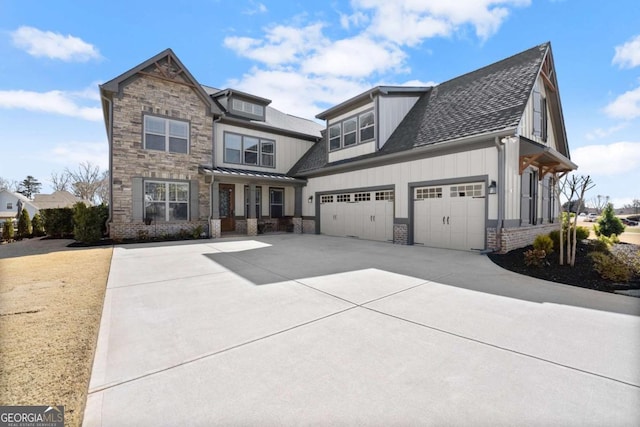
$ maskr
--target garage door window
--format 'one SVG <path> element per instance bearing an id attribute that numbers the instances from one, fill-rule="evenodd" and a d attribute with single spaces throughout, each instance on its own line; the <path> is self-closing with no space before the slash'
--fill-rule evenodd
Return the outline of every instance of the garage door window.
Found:
<path id="1" fill-rule="evenodd" d="M 351 195 L 349 194 L 340 194 L 342 195 L 337 195 L 337 202 L 350 202 L 351 200 Z"/>
<path id="2" fill-rule="evenodd" d="M 371 194 L 367 192 L 368 193 L 357 193 L 354 195 L 354 199 L 356 202 L 365 201 L 370 201 L 371 199 Z"/>
<path id="3" fill-rule="evenodd" d="M 442 187 L 432 187 L 430 188 L 418 188 L 416 191 L 416 199 L 442 198 L 443 194 Z"/>
<path id="4" fill-rule="evenodd" d="M 394 200 L 393 193 L 393 191 L 382 191 L 380 192 L 376 192 L 375 196 L 375 200 L 379 201 L 380 200 Z"/>
<path id="5" fill-rule="evenodd" d="M 323 195 L 325 196 L 321 196 L 321 203 L 333 203 L 334 197 L 333 195 Z"/>
<path id="6" fill-rule="evenodd" d="M 465 184 L 467 185 L 450 186 L 450 197 L 482 197 L 482 184 Z"/>

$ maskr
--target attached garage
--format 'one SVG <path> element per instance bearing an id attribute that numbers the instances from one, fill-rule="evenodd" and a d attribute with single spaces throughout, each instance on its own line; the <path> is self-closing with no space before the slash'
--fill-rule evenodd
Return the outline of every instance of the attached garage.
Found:
<path id="1" fill-rule="evenodd" d="M 485 246 L 485 216 L 486 209 L 485 184 L 481 182 L 472 182 L 457 184 L 417 187 L 413 188 L 413 240 L 415 244 L 433 247 L 464 250 L 483 250 Z"/>
<path id="2" fill-rule="evenodd" d="M 351 192 L 320 195 L 320 233 L 335 236 L 345 236 L 378 241 L 393 241 L 394 194 L 393 190 L 382 190 L 378 191 L 369 191 Z"/>

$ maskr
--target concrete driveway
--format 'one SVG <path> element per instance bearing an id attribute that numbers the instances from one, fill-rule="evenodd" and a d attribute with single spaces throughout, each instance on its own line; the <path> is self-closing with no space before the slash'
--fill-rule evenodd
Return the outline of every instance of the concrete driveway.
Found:
<path id="1" fill-rule="evenodd" d="M 312 235 L 278 235 L 115 247 L 84 421 L 84 426 L 208 425 L 579 425 L 638 426 L 640 419 L 640 299 L 550 283 L 504 271 L 479 254 Z"/>

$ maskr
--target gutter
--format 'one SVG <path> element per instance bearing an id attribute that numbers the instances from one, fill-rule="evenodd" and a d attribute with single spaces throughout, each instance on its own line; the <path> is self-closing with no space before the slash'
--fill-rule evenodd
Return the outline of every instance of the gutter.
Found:
<path id="1" fill-rule="evenodd" d="M 106 221 L 106 225 L 107 233 L 110 234 L 109 224 L 112 220 L 113 216 L 113 163 L 113 144 L 112 140 L 113 130 L 113 106 L 112 101 L 101 93 L 101 98 L 104 102 L 105 100 L 108 105 L 108 117 L 107 122 L 105 125 L 108 139 L 109 151 L 109 202 L 108 217 Z M 102 93 L 102 88 L 100 85 L 100 87 Z"/>

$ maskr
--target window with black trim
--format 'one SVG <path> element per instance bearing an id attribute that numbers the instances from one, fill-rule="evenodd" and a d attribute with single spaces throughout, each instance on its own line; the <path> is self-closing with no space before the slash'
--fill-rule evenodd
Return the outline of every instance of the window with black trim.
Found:
<path id="1" fill-rule="evenodd" d="M 144 201 L 145 217 L 157 221 L 185 221 L 189 219 L 189 183 L 182 182 L 145 181 L 144 186 Z"/>
<path id="2" fill-rule="evenodd" d="M 256 186 L 255 189 L 255 200 L 254 200 L 256 212 L 256 218 L 261 218 L 261 195 L 262 191 L 260 186 Z M 249 185 L 244 187 L 245 197 L 245 217 L 249 219 L 249 212 L 250 208 L 249 204 L 250 198 L 250 189 Z"/>
<path id="3" fill-rule="evenodd" d="M 375 116 L 374 111 L 367 111 L 356 116 L 347 118 L 338 123 L 332 124 L 328 129 L 329 151 L 333 151 L 354 146 L 358 144 L 370 141 L 375 138 Z"/>
<path id="4" fill-rule="evenodd" d="M 154 116 L 148 115 L 144 115 L 144 149 L 163 151 L 175 153 L 188 153 L 189 143 L 189 123 L 185 121 L 181 121 Z"/>
<path id="5" fill-rule="evenodd" d="M 224 132 L 224 163 L 230 163 L 257 166 L 268 167 L 272 168 L 275 167 L 275 141 L 252 136 L 242 135 L 228 132 Z"/>
<path id="6" fill-rule="evenodd" d="M 280 188 L 270 188 L 270 218 L 280 218 L 284 216 L 284 189 Z"/>

